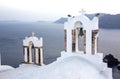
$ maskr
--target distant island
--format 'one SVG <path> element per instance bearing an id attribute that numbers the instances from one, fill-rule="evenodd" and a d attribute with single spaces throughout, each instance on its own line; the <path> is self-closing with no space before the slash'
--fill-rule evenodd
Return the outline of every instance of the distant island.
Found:
<path id="1" fill-rule="evenodd" d="M 0 20 L 0 22 L 21 22 L 18 20 Z"/>
<path id="2" fill-rule="evenodd" d="M 99 20 L 99 24 L 100 28 L 109 29 L 120 29 L 120 14 L 112 15 L 110 14 L 100 13 L 101 15 Z M 60 18 L 53 23 L 58 23 L 62 24 L 67 21 L 67 18 L 63 17 Z M 86 16 L 87 16 L 91 19 L 96 15 L 94 14 L 86 14 Z"/>

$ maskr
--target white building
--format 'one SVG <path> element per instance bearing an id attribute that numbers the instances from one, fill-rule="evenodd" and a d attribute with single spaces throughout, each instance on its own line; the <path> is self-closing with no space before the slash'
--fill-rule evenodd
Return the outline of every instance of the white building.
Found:
<path id="1" fill-rule="evenodd" d="M 98 25 L 99 21 L 99 14 L 96 14 L 94 18 L 91 21 L 84 13 L 84 11 L 81 12 L 83 13 L 79 16 L 75 16 L 73 17 L 69 16 L 68 19 L 68 21 L 64 23 L 64 43 L 65 41 L 64 48 L 65 50 L 61 52 L 61 57 L 57 59 L 59 60 L 73 56 L 79 56 L 79 57 L 84 59 L 88 61 L 87 62 L 94 64 L 95 67 L 99 68 L 101 72 L 104 72 L 107 77 L 106 79 L 112 79 L 112 69 L 107 67 L 107 64 L 103 62 L 103 53 L 98 53 L 98 39 L 99 29 Z M 82 38 L 84 39 L 83 50 L 84 51 L 80 50 L 79 51 L 80 46 L 82 46 L 80 41 L 81 39 Z"/>
<path id="2" fill-rule="evenodd" d="M 40 39 L 33 35 L 35 34 L 33 32 L 32 35 L 33 36 L 27 37 L 23 40 L 24 57 L 24 62 L 27 63 L 34 63 L 38 65 L 43 65 L 43 38 L 41 37 Z"/>

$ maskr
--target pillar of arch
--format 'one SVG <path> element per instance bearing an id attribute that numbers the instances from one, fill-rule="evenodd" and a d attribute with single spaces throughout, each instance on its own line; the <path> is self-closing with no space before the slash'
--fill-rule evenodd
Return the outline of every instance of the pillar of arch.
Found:
<path id="1" fill-rule="evenodd" d="M 92 54 L 96 54 L 98 50 L 98 31 L 100 30 L 92 30 Z"/>

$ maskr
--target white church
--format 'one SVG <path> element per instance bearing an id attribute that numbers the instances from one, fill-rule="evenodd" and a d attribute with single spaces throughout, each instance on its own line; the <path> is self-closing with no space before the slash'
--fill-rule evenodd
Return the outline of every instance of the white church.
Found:
<path id="1" fill-rule="evenodd" d="M 113 79 L 112 76 L 112 69 L 107 67 L 107 64 L 103 62 L 103 53 L 99 53 L 98 50 L 98 44 L 99 28 L 98 23 L 99 25 L 99 14 L 96 14 L 92 20 L 90 20 L 85 14 L 83 10 L 82 13 L 82 14 L 78 16 L 74 16 L 74 17 L 69 16 L 67 22 L 64 23 L 64 49 L 61 53 L 61 56 L 57 58 L 57 60 L 50 64 L 46 65 L 44 65 L 43 54 L 43 38 L 37 38 L 32 32 L 32 36 L 28 37 L 25 37 L 24 41 L 23 39 L 24 58 L 24 64 L 17 68 L 10 71 L 6 72 L 0 74 L 0 79 L 42 79 Z M 7 75 L 12 72 L 14 73 L 12 74 L 10 74 L 9 77 L 5 75 Z M 83 48 L 81 51 L 80 46 L 84 45 L 83 46 Z M 80 40 L 84 40 L 82 45 Z M 34 58 L 33 56 L 32 54 L 34 54 Z M 21 76 L 18 75 L 20 74 Z"/>

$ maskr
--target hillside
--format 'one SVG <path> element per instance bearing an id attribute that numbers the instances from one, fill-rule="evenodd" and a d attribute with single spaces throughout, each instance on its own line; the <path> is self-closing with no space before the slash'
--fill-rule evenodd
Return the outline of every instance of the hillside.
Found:
<path id="1" fill-rule="evenodd" d="M 55 21 L 54 23 L 57 23 L 64 24 L 65 21 L 66 23 L 67 19 L 68 18 L 61 17 L 61 18 Z"/>
<path id="2" fill-rule="evenodd" d="M 120 29 L 120 14 L 114 15 L 107 14 L 107 15 L 100 17 L 100 21 L 99 22 L 100 28 L 104 28 L 111 29 L 109 28 L 116 29 Z"/>

